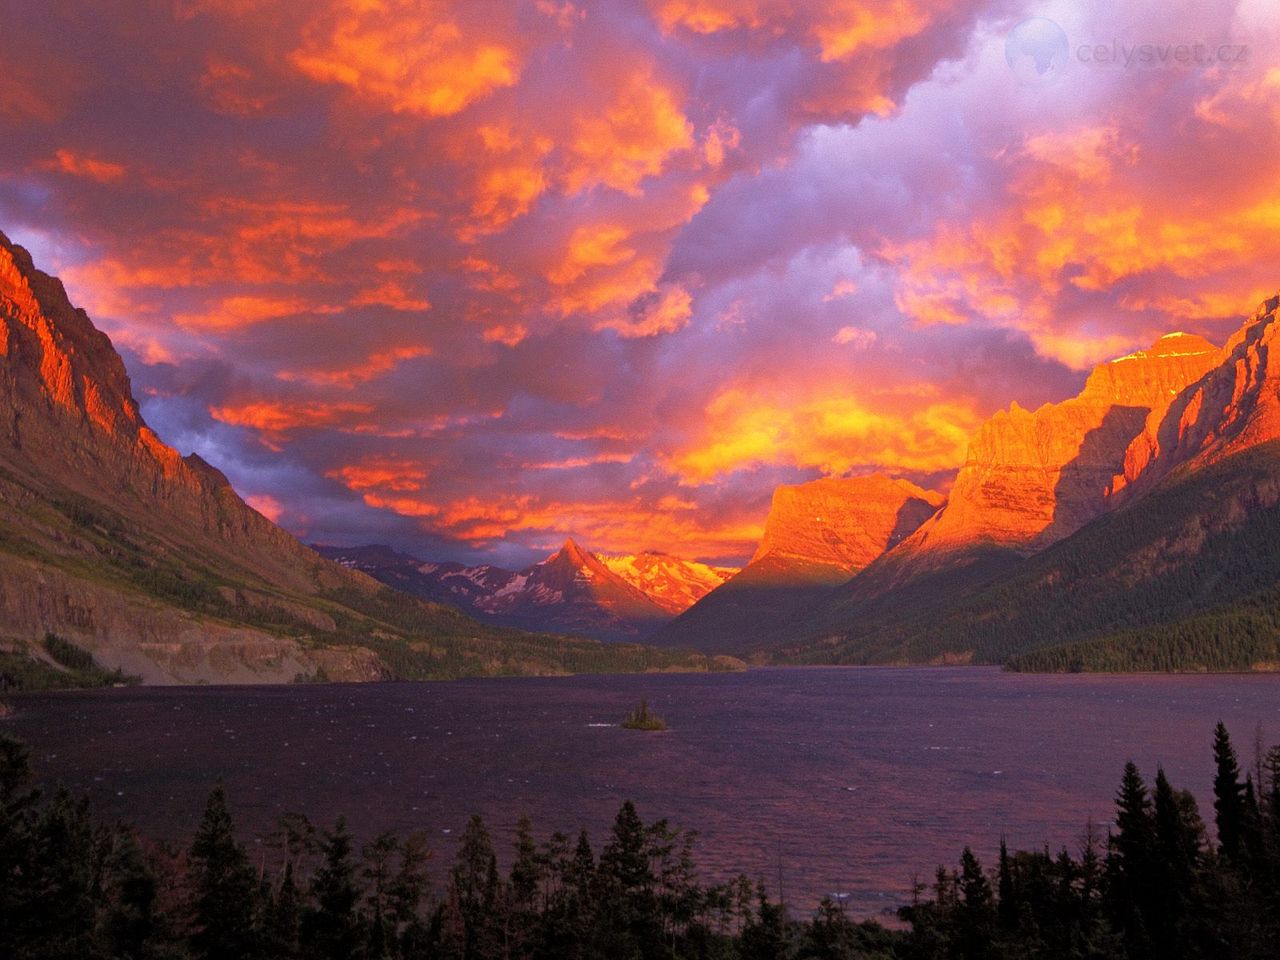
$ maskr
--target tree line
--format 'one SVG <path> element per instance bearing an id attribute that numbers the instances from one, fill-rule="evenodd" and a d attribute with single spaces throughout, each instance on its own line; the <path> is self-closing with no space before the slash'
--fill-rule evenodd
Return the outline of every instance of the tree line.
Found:
<path id="1" fill-rule="evenodd" d="M 895 927 L 849 918 L 841 905 L 827 898 L 807 916 L 796 917 L 745 875 L 723 884 L 701 884 L 694 861 L 694 836 L 660 820 L 646 824 L 630 802 L 624 803 L 603 846 L 596 850 L 586 832 L 537 840 L 527 816 L 516 824 L 511 868 L 500 872 L 494 840 L 479 816 L 469 821 L 455 856 L 438 877 L 424 837 L 386 834 L 359 845 L 342 819 L 322 830 L 298 814 L 282 818 L 270 844 L 271 858 L 254 861 L 236 835 L 224 790 L 215 786 L 191 842 L 176 848 L 149 842 L 127 827 L 98 822 L 86 802 L 60 789 L 47 796 L 33 787 L 28 750 L 13 738 L 0 737 L 0 956 L 17 960 L 169 960 L 629 960 L 700 958 L 708 960 L 938 960 L 1275 958 L 1280 938 L 1280 747 L 1257 751 L 1250 769 L 1244 771 L 1224 725 L 1214 731 L 1213 842 L 1192 794 L 1175 788 L 1159 768 L 1150 786 L 1131 762 L 1125 767 L 1116 799 L 1116 817 L 1104 838 L 1089 832 L 1078 850 L 1001 851 L 988 870 L 967 847 L 955 868 L 939 867 L 931 885 L 918 885 Z"/>

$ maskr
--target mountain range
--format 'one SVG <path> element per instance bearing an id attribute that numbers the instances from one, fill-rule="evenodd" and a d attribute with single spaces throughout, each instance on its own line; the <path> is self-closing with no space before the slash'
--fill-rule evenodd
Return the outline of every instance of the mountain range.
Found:
<path id="1" fill-rule="evenodd" d="M 1280 539 L 1280 369 L 1269 354 L 1280 333 L 1277 297 L 1266 300 L 1221 349 L 1199 337 L 1177 332 L 1161 337 L 1152 347 L 1097 366 L 1079 396 L 1029 412 L 1015 405 L 995 415 L 977 431 L 945 502 L 834 585 L 829 542 L 867 531 L 866 510 L 835 530 L 817 510 L 779 510 L 777 496 L 768 525 L 788 528 L 771 533 L 748 568 L 665 627 L 654 641 L 736 653 L 764 662 L 843 663 L 908 662 L 1004 662 L 1023 669 L 1270 669 L 1280 664 Z M 781 539 L 802 546 L 784 563 L 768 569 L 766 543 Z M 860 478 L 864 491 L 844 480 L 849 495 L 869 505 L 888 478 Z M 797 487 L 790 497 L 817 502 L 832 480 Z M 892 499 L 878 508 L 880 531 L 895 513 Z"/>
<path id="2" fill-rule="evenodd" d="M 346 548 L 317 545 L 316 551 L 344 566 L 362 571 L 400 590 L 428 600 L 453 606 L 484 621 L 526 629 L 587 636 L 609 641 L 640 639 L 649 635 L 734 574 L 736 570 L 689 561 L 653 552 L 618 557 L 585 551 L 571 538 L 558 550 L 540 562 L 516 572 L 490 565 L 424 562 L 384 546 Z"/>
<path id="3" fill-rule="evenodd" d="M 157 683 L 286 681 L 297 679 L 367 680 L 475 675 L 716 667 L 706 658 L 560 636 L 537 635 L 480 623 L 451 607 L 409 596 L 313 552 L 245 503 L 219 471 L 195 455 L 182 457 L 144 423 L 121 357 L 85 313 L 72 305 L 61 282 L 35 268 L 29 253 L 0 233 L 0 690 L 34 668 L 57 670 L 57 652 L 77 647 L 96 664 Z M 619 599 L 619 612 L 630 614 L 632 598 Z M 635 608 L 658 609 L 637 595 Z"/>
<path id="4" fill-rule="evenodd" d="M 0 233 L 0 687 L 15 656 L 56 668 L 58 644 L 79 645 L 101 666 L 160 682 L 370 679 L 724 666 L 710 655 L 731 654 L 766 663 L 979 662 L 1029 669 L 1270 669 L 1280 667 L 1280 371 L 1270 354 L 1280 332 L 1280 296 L 1267 299 L 1220 349 L 1199 336 L 1171 332 L 1145 349 L 1096 366 L 1079 395 L 1029 412 L 1014 403 L 978 428 L 949 491 L 933 491 L 887 475 L 828 478 L 777 488 L 759 546 L 743 570 L 715 567 L 658 553 L 612 556 L 585 551 L 574 540 L 525 570 L 424 562 L 382 547 L 308 549 L 245 503 L 215 466 L 167 447 L 143 421 L 121 357 L 55 279 L 36 269 L 28 253 Z"/>

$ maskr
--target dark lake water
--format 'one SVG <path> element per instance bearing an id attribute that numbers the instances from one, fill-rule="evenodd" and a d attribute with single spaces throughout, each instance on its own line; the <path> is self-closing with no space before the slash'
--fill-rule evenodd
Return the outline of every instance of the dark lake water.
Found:
<path id="1" fill-rule="evenodd" d="M 663 816 L 700 833 L 698 861 L 706 881 L 744 872 L 764 876 L 775 896 L 780 872 L 787 901 L 806 908 L 827 892 L 847 894 L 858 914 L 872 915 L 907 899 L 914 873 L 927 881 L 938 863 L 954 864 L 964 844 L 989 857 L 1004 833 L 1011 846 L 1076 845 L 1090 819 L 1104 832 L 1123 763 L 1133 758 L 1150 780 L 1160 762 L 1176 785 L 1193 789 L 1211 820 L 1211 726 L 1222 718 L 1247 764 L 1259 722 L 1280 742 L 1280 676 L 1034 676 L 977 668 L 818 668 L 760 670 L 728 675 L 665 675 L 459 681 L 453 683 L 199 688 L 139 688 L 12 697 L 19 714 L 2 726 L 31 743 L 39 774 L 90 795 L 99 813 L 132 821 L 153 837 L 188 837 L 214 779 L 224 779 L 238 823 L 251 845 L 283 811 L 302 811 L 322 823 L 343 812 L 359 835 L 424 828 L 433 836 L 439 878 L 470 813 L 483 815 L 504 851 L 518 813 L 528 811 L 540 836 L 586 826 L 599 846 L 622 800 L 632 798 L 647 821 Z M 671 725 L 666 733 L 638 733 L 614 725 L 642 695 Z"/>

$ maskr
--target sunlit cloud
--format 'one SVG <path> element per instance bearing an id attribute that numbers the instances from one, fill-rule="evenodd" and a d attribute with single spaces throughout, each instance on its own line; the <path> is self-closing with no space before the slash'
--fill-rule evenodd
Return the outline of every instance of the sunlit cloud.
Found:
<path id="1" fill-rule="evenodd" d="M 692 557 L 741 560 L 752 553 L 775 484 L 879 469 L 942 485 L 963 461 L 970 431 L 1013 399 L 1030 407 L 1074 393 L 1092 363 L 1142 347 L 1173 327 L 1221 340 L 1239 316 L 1280 285 L 1280 75 L 1273 12 L 1264 0 L 1171 5 L 1142 0 L 1126 14 L 1100 0 L 1033 10 L 1017 0 L 885 0 L 804 4 L 783 0 L 529 0 L 491 5 L 435 0 L 332 0 L 311 4 L 197 0 L 111 9 L 54 0 L 13 10 L 0 39 L 0 229 L 29 246 L 123 351 L 138 395 L 163 438 L 216 462 L 262 511 L 297 532 L 332 542 L 389 542 L 418 554 L 527 562 L 571 533 L 598 550 L 665 549 Z M 1003 57 L 1006 30 L 1028 13 L 1057 17 L 1073 42 L 1107 41 L 1142 22 L 1152 37 L 1223 38 L 1249 46 L 1246 64 L 1136 70 L 1075 62 L 1055 85 L 1023 86 Z"/>
<path id="2" fill-rule="evenodd" d="M 77 153 L 67 149 L 58 149 L 53 158 L 44 164 L 42 168 L 74 176 L 84 177 L 99 183 L 110 183 L 121 180 L 126 174 L 126 169 L 123 165 Z"/>
<path id="3" fill-rule="evenodd" d="M 706 436 L 670 458 L 670 466 L 684 482 L 698 484 L 736 470 L 772 463 L 819 470 L 824 475 L 841 475 L 868 464 L 891 465 L 903 471 L 934 472 L 962 463 L 968 439 L 980 420 L 972 410 L 953 402 L 923 398 L 904 410 L 903 396 L 879 409 L 856 396 L 845 393 L 820 394 L 799 399 L 762 396 L 735 387 L 718 395 L 705 410 Z"/>
<path id="4" fill-rule="evenodd" d="M 499 88 L 516 84 L 521 59 L 513 48 L 471 25 L 465 27 L 452 15 L 457 12 L 450 3 L 401 0 L 339 0 L 307 27 L 303 44 L 291 54 L 292 63 L 303 73 L 316 81 L 338 84 L 367 99 L 385 104 L 393 110 L 437 118 L 455 114 Z"/>

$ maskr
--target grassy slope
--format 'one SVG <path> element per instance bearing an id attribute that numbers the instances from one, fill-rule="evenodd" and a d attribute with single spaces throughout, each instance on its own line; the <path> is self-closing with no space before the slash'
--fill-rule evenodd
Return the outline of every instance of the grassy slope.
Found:
<path id="1" fill-rule="evenodd" d="M 252 628 L 308 646 L 359 646 L 374 650 L 390 675 L 405 679 L 430 679 L 462 676 L 725 668 L 720 663 L 681 651 L 658 651 L 633 645 L 606 645 L 585 639 L 533 634 L 482 625 L 451 608 L 421 601 L 387 588 L 346 585 L 309 594 L 282 589 L 224 557 L 202 556 L 200 550 L 184 549 L 179 535 L 171 538 L 151 524 L 83 496 L 41 487 L 0 465 L 0 555 L 54 569 L 92 586 L 131 596 L 150 606 L 182 610 L 205 622 Z"/>

